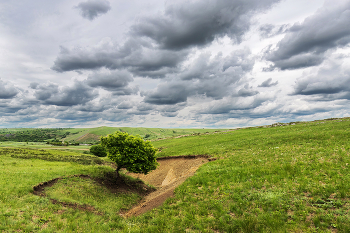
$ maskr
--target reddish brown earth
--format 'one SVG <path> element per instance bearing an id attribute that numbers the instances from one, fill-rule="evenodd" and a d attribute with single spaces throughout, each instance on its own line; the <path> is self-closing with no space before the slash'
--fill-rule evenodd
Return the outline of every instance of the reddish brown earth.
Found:
<path id="1" fill-rule="evenodd" d="M 143 180 L 147 184 L 149 184 L 157 188 L 157 190 L 145 196 L 143 200 L 136 206 L 122 215 L 125 217 L 137 216 L 155 208 L 161 205 L 168 198 L 173 196 L 175 188 L 184 182 L 188 177 L 193 176 L 196 171 L 202 164 L 207 163 L 210 159 L 206 156 L 180 156 L 174 157 L 158 158 L 157 162 L 161 165 L 155 170 L 146 175 L 141 174 L 125 173 L 128 175 Z"/>
<path id="2" fill-rule="evenodd" d="M 138 205 L 127 211 L 121 211 L 120 215 L 124 217 L 138 216 L 163 204 L 166 199 L 173 196 L 175 188 L 181 184 L 189 177 L 193 175 L 200 166 L 214 159 L 204 155 L 200 156 L 182 156 L 159 158 L 157 160 L 160 165 L 157 169 L 146 175 L 141 174 L 127 173 L 126 174 L 135 178 L 138 178 L 143 181 L 136 181 L 132 182 L 121 179 L 116 182 L 114 173 L 106 174 L 105 177 L 96 179 L 86 175 L 77 175 L 73 176 L 88 179 L 92 179 L 100 185 L 106 186 L 112 193 L 137 193 L 144 198 L 142 200 Z M 58 178 L 39 184 L 33 187 L 33 194 L 41 196 L 45 196 L 45 188 L 53 185 L 61 178 Z M 101 214 L 94 207 L 86 205 L 80 205 L 69 203 L 60 202 L 56 200 L 52 199 L 52 203 L 56 204 L 60 204 L 64 206 L 93 212 L 97 214 Z M 151 185 L 157 189 L 151 188 L 147 185 Z"/>
<path id="3" fill-rule="evenodd" d="M 76 141 L 80 142 L 90 140 L 94 141 L 98 141 L 99 140 L 101 136 L 100 136 L 93 134 L 87 133 L 83 135 L 76 139 Z"/>

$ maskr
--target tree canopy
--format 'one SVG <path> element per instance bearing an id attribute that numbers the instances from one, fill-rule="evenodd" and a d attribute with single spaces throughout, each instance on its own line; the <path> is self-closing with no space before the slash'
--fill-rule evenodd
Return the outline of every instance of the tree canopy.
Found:
<path id="1" fill-rule="evenodd" d="M 111 134 L 105 137 L 101 137 L 101 143 L 107 150 L 108 157 L 117 164 L 116 175 L 118 179 L 119 175 L 119 170 L 122 168 L 126 168 L 129 172 L 146 174 L 151 171 L 156 169 L 158 165 L 155 154 L 156 154 L 156 150 L 149 141 L 144 141 L 141 137 L 137 136 L 130 135 L 125 132 L 120 132 L 118 131 L 113 134 Z"/>
<path id="2" fill-rule="evenodd" d="M 96 156 L 100 157 L 104 157 L 107 156 L 106 148 L 103 146 L 99 144 L 100 145 L 92 145 L 90 148 L 90 152 Z"/>

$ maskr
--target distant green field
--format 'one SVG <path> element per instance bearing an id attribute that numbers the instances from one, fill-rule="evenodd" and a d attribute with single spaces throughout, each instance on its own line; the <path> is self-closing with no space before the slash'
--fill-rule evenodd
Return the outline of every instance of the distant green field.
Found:
<path id="1" fill-rule="evenodd" d="M 3 147 L 20 148 L 37 149 L 41 149 L 57 151 L 67 151 L 74 152 L 80 154 L 85 152 L 83 151 L 89 151 L 90 146 L 89 145 L 69 146 L 54 146 L 41 142 L 17 142 L 8 141 L 4 142 L 0 142 L 0 148 Z"/>
<path id="2" fill-rule="evenodd" d="M 167 156 L 201 154 L 211 155 L 220 159 L 205 164 L 197 170 L 196 174 L 176 189 L 174 197 L 169 199 L 161 206 L 141 216 L 125 219 L 118 214 L 119 210 L 127 209 L 141 197 L 134 195 L 114 195 L 89 180 L 77 178 L 65 178 L 48 190 L 47 197 L 34 196 L 32 187 L 37 184 L 54 178 L 83 174 L 98 178 L 114 170 L 110 166 L 93 162 L 89 157 L 80 156 L 76 153 L 55 150 L 52 157 L 68 161 L 49 161 L 45 151 L 20 148 L 23 152 L 15 150 L 11 152 L 11 148 L 0 148 L 0 193 L 0 231 L 5 232 L 350 232 L 350 118 L 308 122 L 298 122 L 294 124 L 276 124 L 272 126 L 246 128 L 238 130 L 167 139 L 151 142 L 159 151 L 157 156 Z M 49 198 L 93 206 L 98 212 L 71 208 L 49 202 Z"/>
<path id="3" fill-rule="evenodd" d="M 212 132 L 217 131 L 223 131 L 223 129 L 173 129 L 151 128 L 143 128 L 121 127 L 111 127 L 101 126 L 103 127 L 91 128 L 47 128 L 43 129 L 37 128 L 6 128 L 0 129 L 0 142 L 8 142 L 12 141 L 17 142 L 45 142 L 55 140 L 68 142 L 72 143 L 76 142 L 83 143 L 98 143 L 101 137 L 119 131 L 126 132 L 133 135 L 138 135 L 147 140 L 161 139 L 183 135 Z"/>
<path id="4" fill-rule="evenodd" d="M 113 133 L 117 131 L 126 132 L 133 135 L 138 135 L 142 137 L 147 140 L 163 139 L 165 138 L 174 137 L 182 135 L 188 135 L 192 134 L 201 133 L 220 131 L 224 131 L 224 129 L 173 129 L 151 128 L 143 128 L 121 127 L 107 127 L 103 126 L 103 127 L 94 128 L 88 129 L 89 128 L 79 129 L 68 129 L 65 131 L 71 133 L 64 139 L 68 141 L 88 142 L 86 143 L 92 142 L 96 142 L 101 136 L 105 136 L 109 134 Z"/>

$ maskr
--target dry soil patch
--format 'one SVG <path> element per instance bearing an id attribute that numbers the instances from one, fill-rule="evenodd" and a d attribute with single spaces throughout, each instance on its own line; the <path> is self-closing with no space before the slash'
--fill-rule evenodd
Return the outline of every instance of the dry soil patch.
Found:
<path id="1" fill-rule="evenodd" d="M 179 156 L 175 157 L 158 158 L 157 162 L 161 165 L 155 170 L 146 175 L 141 174 L 127 173 L 126 174 L 135 178 L 138 178 L 142 180 L 147 184 L 149 184 L 157 188 L 157 190 L 145 196 L 141 203 L 130 210 L 123 214 L 124 217 L 137 216 L 146 212 L 154 208 L 159 206 L 168 198 L 173 196 L 175 188 L 181 184 L 189 177 L 193 175 L 200 166 L 209 161 L 208 156 Z"/>

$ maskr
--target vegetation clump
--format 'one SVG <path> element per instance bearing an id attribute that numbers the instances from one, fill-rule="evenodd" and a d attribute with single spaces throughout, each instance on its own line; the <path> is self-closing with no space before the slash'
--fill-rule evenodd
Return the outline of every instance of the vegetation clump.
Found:
<path id="1" fill-rule="evenodd" d="M 90 152 L 94 155 L 98 157 L 105 157 L 107 156 L 107 152 L 105 147 L 99 144 L 97 145 L 92 145 L 90 148 Z"/>
<path id="2" fill-rule="evenodd" d="M 118 131 L 113 134 L 111 134 L 105 137 L 101 137 L 101 141 L 102 145 L 106 148 L 108 153 L 108 157 L 117 164 L 116 175 L 117 179 L 119 176 L 119 170 L 122 168 L 126 168 L 130 172 L 147 174 L 148 172 L 156 169 L 158 164 L 156 160 L 156 150 L 149 141 L 144 141 L 141 137 L 137 136 L 130 135 L 125 132 L 120 132 Z"/>
<path id="3" fill-rule="evenodd" d="M 58 128 L 46 129 L 42 129 L 38 128 L 40 129 L 0 129 L 0 141 L 7 141 L 26 142 L 28 141 L 33 142 L 43 142 L 47 140 L 58 138 L 62 139 L 68 136 L 71 133 L 68 131 L 64 131 L 67 129 Z"/>

